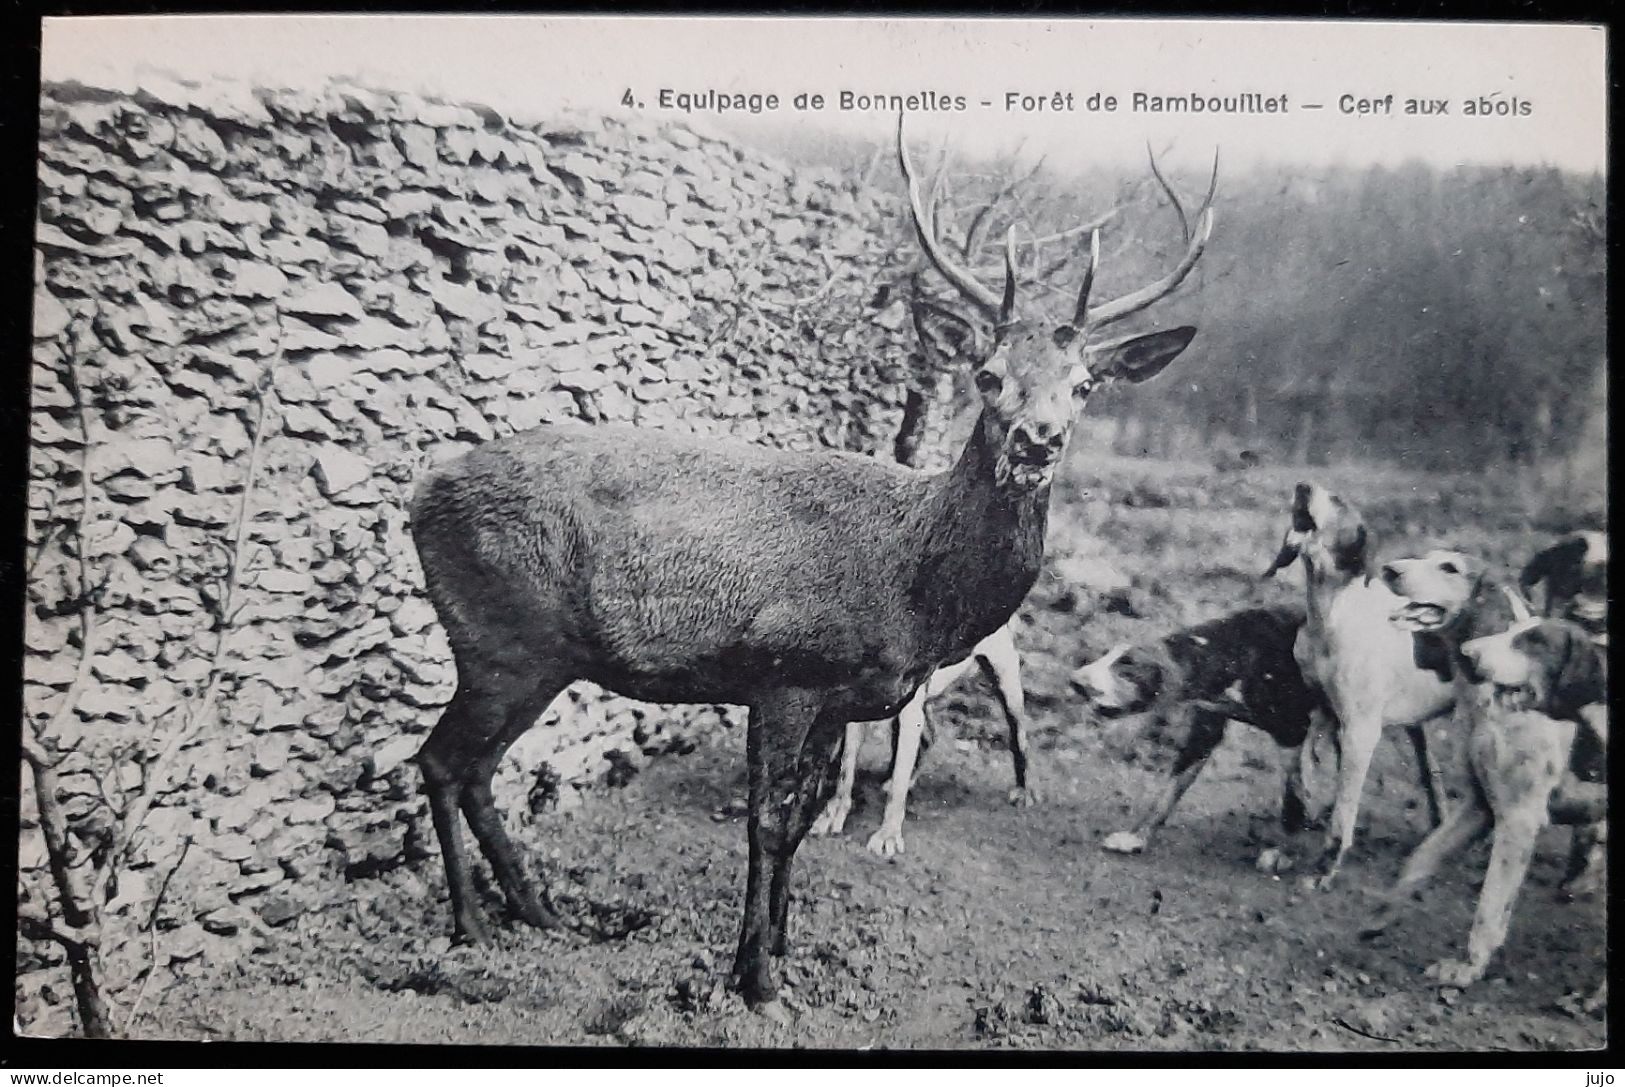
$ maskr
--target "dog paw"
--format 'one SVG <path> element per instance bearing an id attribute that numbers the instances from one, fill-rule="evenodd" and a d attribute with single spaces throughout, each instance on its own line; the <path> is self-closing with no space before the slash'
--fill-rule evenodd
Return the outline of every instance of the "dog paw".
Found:
<path id="1" fill-rule="evenodd" d="M 1112 834 L 1103 840 L 1102 848 L 1107 851 L 1124 854 L 1138 854 L 1143 852 L 1148 844 L 1146 837 L 1138 833 L 1130 831 L 1120 831 Z"/>
<path id="2" fill-rule="evenodd" d="M 869 851 L 881 857 L 888 857 L 902 854 L 904 850 L 904 839 L 900 828 L 892 828 L 883 826 L 873 834 L 868 841 L 866 847 Z"/>
<path id="3" fill-rule="evenodd" d="M 1429 965 L 1424 972 L 1424 976 L 1442 988 L 1466 989 L 1482 977 L 1484 968 L 1465 961 L 1453 959 L 1445 959 Z"/>
<path id="4" fill-rule="evenodd" d="M 813 837 L 831 836 L 840 834 L 851 809 L 851 799 L 836 797 L 830 801 L 810 827 L 808 833 Z"/>
<path id="5" fill-rule="evenodd" d="M 1583 1018 L 1595 1016 L 1606 1009 L 1607 997 L 1606 982 L 1589 995 L 1578 992 L 1569 992 L 1555 1001 L 1554 1006 L 1557 1011 L 1574 1018 Z"/>
<path id="6" fill-rule="evenodd" d="M 1360 925 L 1357 931 L 1358 938 L 1362 940 L 1371 940 L 1385 932 L 1392 925 L 1394 918 L 1394 910 L 1390 905 L 1384 904 L 1373 911 Z"/>
<path id="7" fill-rule="evenodd" d="M 1041 804 L 1043 800 L 1042 793 L 1031 785 L 1023 787 L 1019 786 L 1012 788 L 1007 795 L 1008 804 L 1020 808 L 1027 808 Z"/>
<path id="8" fill-rule="evenodd" d="M 1296 860 L 1292 854 L 1286 850 L 1275 847 L 1263 849 L 1255 862 L 1255 868 L 1259 871 L 1266 874 L 1278 875 L 1291 871 L 1295 866 Z"/>
<path id="9" fill-rule="evenodd" d="M 1300 885 L 1305 891 L 1326 892 L 1331 890 L 1335 887 L 1337 880 L 1337 872 L 1335 870 L 1326 872 L 1306 875 L 1300 880 Z"/>
<path id="10" fill-rule="evenodd" d="M 1557 900 L 1565 902 L 1598 898 L 1605 893 L 1605 876 L 1598 865 L 1588 867 L 1574 878 L 1560 885 L 1557 892 Z"/>

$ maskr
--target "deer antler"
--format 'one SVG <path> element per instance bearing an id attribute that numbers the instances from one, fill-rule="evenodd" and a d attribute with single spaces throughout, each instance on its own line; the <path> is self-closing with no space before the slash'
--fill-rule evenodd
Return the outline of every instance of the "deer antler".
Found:
<path id="1" fill-rule="evenodd" d="M 1007 281 L 1002 299 L 944 252 L 937 239 L 932 213 L 922 201 L 903 133 L 904 115 L 899 113 L 897 144 L 899 162 L 905 181 L 914 227 L 922 249 L 940 274 L 968 300 L 990 315 L 997 315 L 1001 325 L 1009 319 L 1006 303 L 1014 301 L 1013 258 L 1007 258 Z"/>
<path id="2" fill-rule="evenodd" d="M 1100 231 L 1096 229 L 1090 233 L 1090 260 L 1085 270 L 1071 325 L 1076 329 L 1082 329 L 1086 325 L 1088 318 L 1088 302 L 1100 257 Z"/>
<path id="3" fill-rule="evenodd" d="M 1183 239 L 1186 244 L 1186 252 L 1168 275 L 1140 289 L 1089 310 L 1086 323 L 1095 326 L 1111 323 L 1143 310 L 1175 290 L 1184 280 L 1200 258 L 1210 237 L 1214 220 L 1212 203 L 1216 190 L 1218 170 L 1218 154 L 1216 150 L 1208 191 L 1196 215 L 1194 228 L 1176 192 L 1163 176 L 1148 145 L 1148 155 L 1153 175 L 1169 199 L 1179 219 Z"/>

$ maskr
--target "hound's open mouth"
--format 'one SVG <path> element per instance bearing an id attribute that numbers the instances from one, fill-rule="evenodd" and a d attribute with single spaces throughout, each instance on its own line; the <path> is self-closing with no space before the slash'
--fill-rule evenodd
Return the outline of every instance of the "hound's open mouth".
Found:
<path id="1" fill-rule="evenodd" d="M 1534 693 L 1528 686 L 1508 686 L 1497 683 L 1492 685 L 1491 700 L 1496 707 L 1504 711 L 1514 712 L 1532 709 L 1535 703 Z"/>
<path id="2" fill-rule="evenodd" d="M 1576 597 L 1571 606 L 1571 612 L 1577 618 L 1584 621 L 1601 622 L 1607 618 L 1608 606 L 1605 600 L 1595 600 L 1584 597 Z"/>
<path id="3" fill-rule="evenodd" d="M 1390 621 L 1401 628 L 1418 632 L 1426 632 L 1440 629 L 1446 624 L 1447 610 L 1439 605 L 1411 600 L 1391 614 Z"/>

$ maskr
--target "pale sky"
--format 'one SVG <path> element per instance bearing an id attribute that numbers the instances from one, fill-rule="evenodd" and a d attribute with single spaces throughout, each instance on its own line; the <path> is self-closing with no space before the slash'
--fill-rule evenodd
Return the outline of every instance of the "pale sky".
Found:
<path id="1" fill-rule="evenodd" d="M 658 91 L 778 94 L 781 108 L 749 124 L 814 126 L 878 137 L 895 126 L 895 110 L 840 112 L 837 93 L 900 94 L 928 91 L 965 96 L 968 111 L 910 117 L 911 132 L 946 137 L 967 154 L 1001 154 L 1023 140 L 1059 168 L 1142 161 L 1147 140 L 1204 157 L 1220 144 L 1227 164 L 1396 163 L 1413 157 L 1438 165 L 1511 162 L 1599 172 L 1606 164 L 1606 37 L 1599 26 L 1378 23 L 1239 20 L 1102 20 L 297 15 L 291 16 L 120 16 L 47 19 L 43 37 L 42 77 L 125 87 L 145 69 L 193 79 L 234 78 L 271 86 L 309 87 L 338 76 L 541 116 L 571 108 L 617 113 L 628 88 L 654 118 L 682 117 L 656 108 Z M 1253 116 L 1133 112 L 1133 94 L 1285 97 L 1283 112 Z M 1006 92 L 1049 95 L 1072 92 L 1076 112 L 1006 112 Z M 1463 117 L 1464 101 L 1481 97 L 1531 106 L 1525 116 Z M 1392 94 L 1396 116 L 1343 114 L 1343 96 L 1379 101 Z M 1448 116 L 1407 117 L 1399 113 L 1406 98 L 1447 100 Z M 801 91 L 826 96 L 823 112 L 797 112 L 791 103 Z M 1118 97 L 1117 113 L 1089 112 L 1083 107 L 1094 92 Z"/>

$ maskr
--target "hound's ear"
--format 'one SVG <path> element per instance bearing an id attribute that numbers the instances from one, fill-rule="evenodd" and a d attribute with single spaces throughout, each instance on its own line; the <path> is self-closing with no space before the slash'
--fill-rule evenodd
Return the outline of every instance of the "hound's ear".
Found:
<path id="1" fill-rule="evenodd" d="M 1527 597 L 1535 585 L 1550 578 L 1559 570 L 1580 565 L 1589 549 L 1584 537 L 1572 536 L 1537 552 L 1523 569 L 1519 579 L 1519 586 Z"/>
<path id="2" fill-rule="evenodd" d="M 1125 380 L 1135 384 L 1158 375 L 1189 345 L 1197 331 L 1194 327 L 1184 327 L 1133 336 L 1088 348 L 1090 370 L 1102 380 Z"/>
<path id="3" fill-rule="evenodd" d="M 1334 566 L 1338 571 L 1348 573 L 1364 573 L 1367 569 L 1368 534 L 1363 523 L 1357 522 L 1351 526 L 1341 526 L 1330 544 L 1329 550 L 1333 558 Z"/>
<path id="4" fill-rule="evenodd" d="M 1263 578 L 1272 578 L 1278 571 L 1287 567 L 1298 558 L 1301 552 L 1301 533 L 1296 530 L 1289 530 L 1283 538 L 1280 548 L 1274 560 L 1263 574 Z"/>
<path id="5" fill-rule="evenodd" d="M 1553 717 L 1575 718 L 1582 706 L 1604 701 L 1606 694 L 1600 654 L 1583 630 L 1564 624 L 1553 628 L 1550 642 L 1552 653 L 1549 663 L 1546 713 Z"/>
<path id="6" fill-rule="evenodd" d="M 1312 484 L 1300 482 L 1295 488 L 1292 510 L 1292 527 L 1301 532 L 1314 531 L 1317 526 L 1310 509 L 1313 493 Z"/>
<path id="7" fill-rule="evenodd" d="M 1120 658 L 1115 670 L 1126 680 L 1134 685 L 1139 695 L 1147 699 L 1155 699 L 1165 684 L 1165 674 L 1162 665 L 1152 656 L 1131 653 Z"/>

